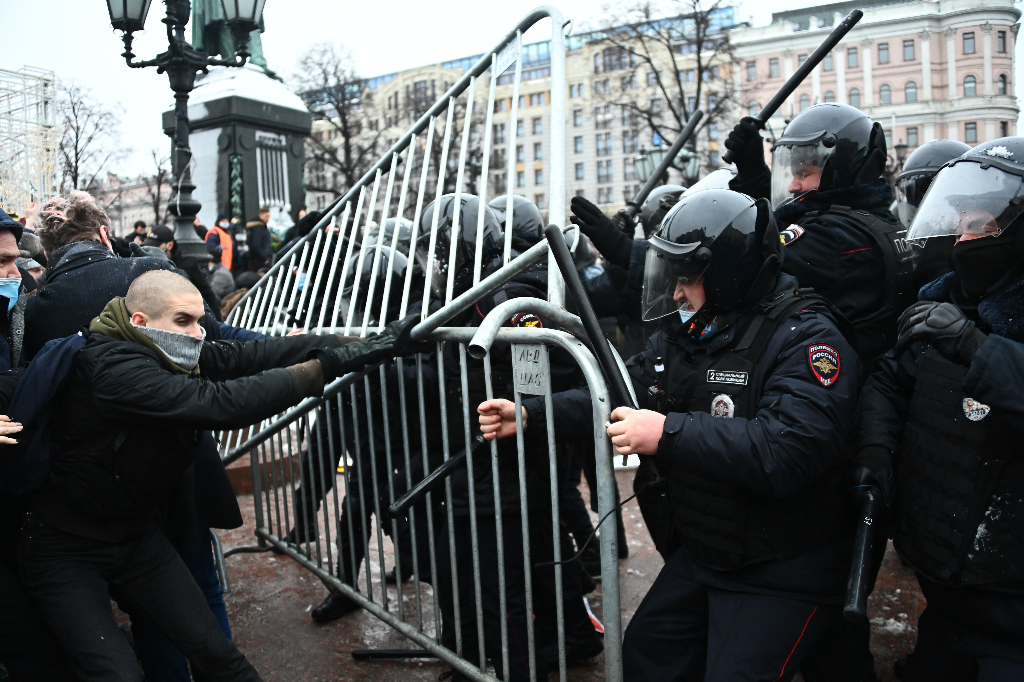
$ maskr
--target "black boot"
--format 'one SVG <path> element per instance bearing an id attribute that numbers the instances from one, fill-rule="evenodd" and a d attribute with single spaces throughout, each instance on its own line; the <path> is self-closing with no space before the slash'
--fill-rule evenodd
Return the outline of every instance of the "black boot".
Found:
<path id="1" fill-rule="evenodd" d="M 322 604 L 312 610 L 311 615 L 313 621 L 322 624 L 334 621 L 349 613 L 360 609 L 362 607 L 358 603 L 341 593 L 331 591 Z"/>
<path id="2" fill-rule="evenodd" d="M 393 568 L 385 573 L 385 583 L 389 585 L 397 585 L 397 580 L 396 573 Z M 412 579 L 413 575 L 412 576 L 413 570 L 407 571 L 409 572 L 403 571 L 402 576 L 402 584 L 408 583 Z"/>

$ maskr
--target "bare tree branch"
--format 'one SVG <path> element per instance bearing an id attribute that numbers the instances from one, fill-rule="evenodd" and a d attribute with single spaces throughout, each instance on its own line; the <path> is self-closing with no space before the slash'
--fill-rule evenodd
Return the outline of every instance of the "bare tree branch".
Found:
<path id="1" fill-rule="evenodd" d="M 145 178 L 146 193 L 154 214 L 154 225 L 166 226 L 168 218 L 166 201 L 163 195 L 164 184 L 169 185 L 170 173 L 171 173 L 169 156 L 160 156 L 155 148 L 151 152 L 154 174 Z"/>
<path id="2" fill-rule="evenodd" d="M 64 89 L 58 104 L 58 117 L 63 133 L 58 148 L 58 154 L 61 172 L 61 190 L 79 189 L 94 192 L 98 191 L 100 183 L 98 179 L 107 171 L 112 163 L 125 155 L 126 150 L 117 144 L 119 128 L 119 109 L 108 108 L 93 98 L 90 91 L 72 83 Z"/>

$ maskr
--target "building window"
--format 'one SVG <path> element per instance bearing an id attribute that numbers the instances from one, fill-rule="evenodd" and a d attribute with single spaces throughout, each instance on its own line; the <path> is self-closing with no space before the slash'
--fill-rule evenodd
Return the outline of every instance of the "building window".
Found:
<path id="1" fill-rule="evenodd" d="M 545 210 L 545 194 L 534 194 L 534 202 L 539 210 Z"/>
<path id="2" fill-rule="evenodd" d="M 506 142 L 506 125 L 503 123 L 493 125 L 493 144 L 502 144 Z"/>
<path id="3" fill-rule="evenodd" d="M 633 75 L 622 77 L 621 80 L 621 89 L 624 91 L 637 89 L 638 85 L 636 75 L 632 74 Z"/>
<path id="4" fill-rule="evenodd" d="M 535 185 L 542 185 L 544 180 L 543 177 L 543 168 L 538 168 L 534 170 L 534 181 Z"/>
<path id="5" fill-rule="evenodd" d="M 516 145 L 516 159 L 517 163 L 523 163 L 525 160 L 525 156 L 524 149 L 523 145 Z"/>
<path id="6" fill-rule="evenodd" d="M 847 63 L 848 68 L 857 68 L 859 64 L 858 48 L 852 47 L 847 49 Z"/>
<path id="7" fill-rule="evenodd" d="M 713 94 L 709 94 L 707 97 L 708 111 L 713 112 L 717 109 L 717 95 Z"/>
<path id="8" fill-rule="evenodd" d="M 824 71 L 832 71 L 834 67 L 833 57 L 832 52 L 828 52 L 825 56 L 822 62 L 822 67 Z"/>
<path id="9" fill-rule="evenodd" d="M 1005 137 L 1009 136 L 1009 121 L 1000 121 L 1000 136 Z"/>
<path id="10" fill-rule="evenodd" d="M 517 137 L 522 137 L 525 133 L 524 121 L 522 119 L 518 119 L 516 127 L 516 133 Z"/>
<path id="11" fill-rule="evenodd" d="M 573 109 L 573 127 L 581 127 L 583 124 L 583 109 Z"/>
<path id="12" fill-rule="evenodd" d="M 915 81 L 908 81 L 905 86 L 905 102 L 910 103 L 917 102 L 917 87 Z"/>
<path id="13" fill-rule="evenodd" d="M 639 117 L 637 112 L 635 109 L 623 106 L 622 111 L 622 126 L 637 126 L 639 122 Z M 634 102 L 630 104 L 635 107 L 637 103 Z"/>
<path id="14" fill-rule="evenodd" d="M 807 59 L 808 55 L 806 54 L 802 54 L 798 55 L 798 67 L 803 65 L 804 63 Z"/>
<path id="15" fill-rule="evenodd" d="M 534 93 L 529 95 L 530 106 L 540 106 L 545 104 L 545 93 Z"/>
<path id="16" fill-rule="evenodd" d="M 577 155 L 583 153 L 584 149 L 584 140 L 583 136 L 574 136 L 574 151 Z"/>
<path id="17" fill-rule="evenodd" d="M 649 71 L 646 75 L 646 82 L 648 86 L 653 86 L 657 84 L 657 74 L 653 71 Z"/>
<path id="18" fill-rule="evenodd" d="M 606 188 L 600 187 L 598 190 L 598 204 L 606 204 L 611 202 L 611 192 L 610 188 Z"/>
<path id="19" fill-rule="evenodd" d="M 903 57 L 904 61 L 913 61 L 915 58 L 915 45 L 914 40 L 903 40 Z"/>
<path id="20" fill-rule="evenodd" d="M 612 181 L 612 163 L 610 159 L 606 161 L 597 161 L 597 180 L 599 183 Z"/>
<path id="21" fill-rule="evenodd" d="M 639 135 L 637 130 L 623 130 L 622 134 L 623 146 L 623 153 L 628 154 L 638 152 L 638 145 Z"/>
<path id="22" fill-rule="evenodd" d="M 624 174 L 624 180 L 627 181 L 636 180 L 634 165 L 632 159 L 627 158 L 623 160 Z"/>
<path id="23" fill-rule="evenodd" d="M 1006 95 L 1008 91 L 1008 79 L 1005 74 L 1001 74 L 997 81 L 997 95 Z"/>
<path id="24" fill-rule="evenodd" d="M 748 104 L 748 115 L 752 117 L 757 116 L 761 109 L 761 105 L 756 101 L 750 101 Z"/>
<path id="25" fill-rule="evenodd" d="M 538 117 L 532 119 L 532 130 L 533 134 L 537 135 L 542 134 L 542 119 Z"/>
<path id="26" fill-rule="evenodd" d="M 711 150 L 709 153 L 709 160 L 711 165 L 716 166 L 720 165 L 720 161 L 719 152 L 716 150 Z"/>
<path id="27" fill-rule="evenodd" d="M 857 88 L 852 88 L 849 93 L 849 104 L 855 108 L 859 108 L 861 104 L 860 95 L 860 90 Z"/>
<path id="28" fill-rule="evenodd" d="M 769 78 L 778 78 L 780 75 L 779 66 L 779 62 L 778 58 L 769 58 Z"/>
<path id="29" fill-rule="evenodd" d="M 525 108 L 526 104 L 526 99 L 525 95 L 520 95 L 518 99 L 518 108 Z"/>
<path id="30" fill-rule="evenodd" d="M 1007 51 L 1006 38 L 1006 31 L 997 31 L 997 52 L 1001 53 L 1005 53 Z"/>
<path id="31" fill-rule="evenodd" d="M 756 81 L 756 61 L 747 61 L 746 64 L 746 75 L 747 81 Z"/>
<path id="32" fill-rule="evenodd" d="M 976 97 L 977 83 L 975 76 L 968 76 L 964 78 L 963 85 L 963 97 Z"/>
<path id="33" fill-rule="evenodd" d="M 600 53 L 594 53 L 594 73 L 597 74 L 601 72 L 601 57 Z"/>
<path id="34" fill-rule="evenodd" d="M 919 146 L 918 129 L 917 127 L 907 127 L 907 143 L 909 147 L 915 147 Z"/>
<path id="35" fill-rule="evenodd" d="M 963 34 L 963 54 L 975 54 L 975 34 L 972 32 L 967 32 Z"/>
<path id="36" fill-rule="evenodd" d="M 708 137 L 710 141 L 718 141 L 719 137 L 718 123 L 710 123 L 708 126 Z"/>
<path id="37" fill-rule="evenodd" d="M 886 129 L 884 132 L 884 136 L 885 144 L 887 149 L 892 149 L 893 143 L 892 130 Z"/>
<path id="38" fill-rule="evenodd" d="M 580 180 L 584 180 L 585 176 L 584 163 L 575 163 L 575 179 Z"/>
<path id="39" fill-rule="evenodd" d="M 580 98 L 584 97 L 584 92 L 585 84 L 582 83 L 570 85 L 570 98 Z"/>
<path id="40" fill-rule="evenodd" d="M 585 198 L 585 190 L 583 189 L 576 189 L 574 195 L 578 197 Z"/>
<path id="41" fill-rule="evenodd" d="M 810 97 L 807 93 L 800 95 L 799 102 L 799 111 L 802 111 L 806 109 L 810 106 Z"/>
<path id="42" fill-rule="evenodd" d="M 533 157 L 535 161 L 543 160 L 543 147 L 542 143 L 534 143 L 533 148 Z"/>
<path id="43" fill-rule="evenodd" d="M 696 96 L 691 96 L 687 98 L 688 112 L 692 112 L 696 110 L 697 106 L 697 100 Z"/>
<path id="44" fill-rule="evenodd" d="M 891 90 L 890 85 L 884 84 L 879 87 L 879 100 L 881 104 L 891 104 Z"/>
<path id="45" fill-rule="evenodd" d="M 824 103 L 833 103 L 836 101 L 835 94 L 833 91 L 830 90 L 825 92 L 824 97 Z"/>
<path id="46" fill-rule="evenodd" d="M 612 154 L 611 143 L 611 133 L 596 134 L 596 156 L 604 156 Z"/>
<path id="47" fill-rule="evenodd" d="M 525 187 L 525 171 L 516 171 L 516 183 L 517 187 Z"/>
<path id="48" fill-rule="evenodd" d="M 978 140 L 977 135 L 977 124 L 974 122 L 966 122 L 965 125 L 965 143 L 977 143 Z"/>
<path id="49" fill-rule="evenodd" d="M 594 81 L 594 94 L 601 95 L 605 93 L 605 90 L 602 81 Z"/>
<path id="50" fill-rule="evenodd" d="M 889 47 L 888 43 L 879 43 L 877 48 L 878 58 L 878 64 L 889 64 Z"/>

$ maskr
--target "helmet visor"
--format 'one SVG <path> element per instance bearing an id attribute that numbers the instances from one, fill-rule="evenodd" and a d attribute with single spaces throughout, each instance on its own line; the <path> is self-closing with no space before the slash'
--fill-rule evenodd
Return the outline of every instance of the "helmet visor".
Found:
<path id="1" fill-rule="evenodd" d="M 777 143 L 772 154 L 772 205 L 775 210 L 809 191 L 819 189 L 823 170 L 828 159 L 833 152 L 835 146 L 827 147 L 820 142 L 788 145 Z"/>
<path id="2" fill-rule="evenodd" d="M 902 225 L 907 227 L 911 224 L 924 196 L 934 177 L 932 173 L 918 174 L 899 178 L 896 183 L 897 195 L 897 214 Z"/>
<path id="3" fill-rule="evenodd" d="M 936 175 L 915 215 L 907 236 L 908 240 L 920 240 L 938 236 L 997 235 L 1007 228 L 1024 210 L 1024 179 L 991 166 L 986 167 L 974 162 L 961 162 L 945 168 Z"/>
<path id="4" fill-rule="evenodd" d="M 649 242 L 646 257 L 642 298 L 642 320 L 653 321 L 675 313 L 689 304 L 685 301 L 675 301 L 675 292 L 681 281 L 696 282 L 706 269 L 708 264 L 702 264 L 700 271 L 690 271 L 685 268 L 682 260 L 674 255 L 683 255 L 700 247 L 700 243 L 681 245 L 668 242 L 671 253 L 659 247 L 665 241 L 655 235 Z"/>

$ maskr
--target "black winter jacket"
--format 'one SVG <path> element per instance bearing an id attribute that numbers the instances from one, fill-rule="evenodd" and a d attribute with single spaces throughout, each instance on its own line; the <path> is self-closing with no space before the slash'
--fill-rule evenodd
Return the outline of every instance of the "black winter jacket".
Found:
<path id="1" fill-rule="evenodd" d="M 116 543 L 142 530 L 153 518 L 194 460 L 204 430 L 240 428 L 268 418 L 304 399 L 290 372 L 283 368 L 300 362 L 312 348 L 337 345 L 336 337 L 299 336 L 243 343 L 224 341 L 205 343 L 200 359 L 201 377 L 173 374 L 162 366 L 156 352 L 139 345 L 92 333 L 86 346 L 79 354 L 73 376 L 54 408 L 61 418 L 52 425 L 56 442 L 50 477 L 31 507 L 49 524 L 68 532 Z"/>

